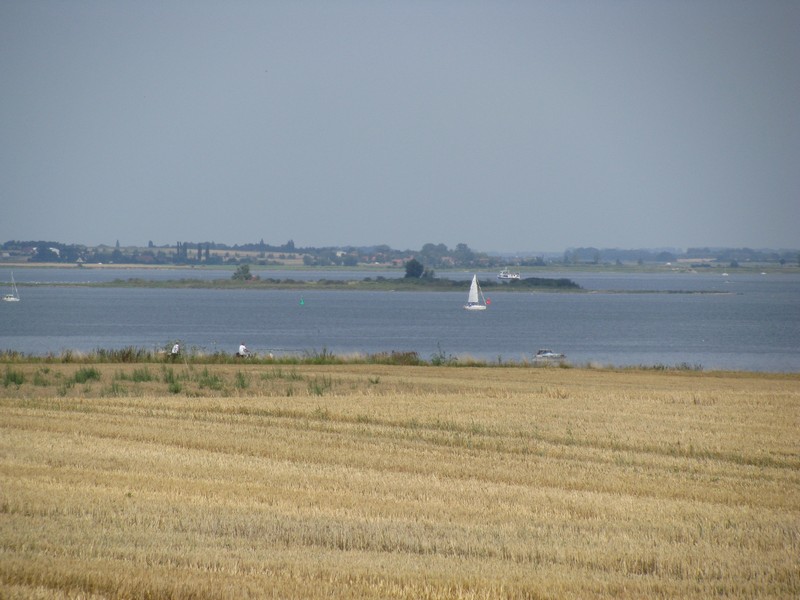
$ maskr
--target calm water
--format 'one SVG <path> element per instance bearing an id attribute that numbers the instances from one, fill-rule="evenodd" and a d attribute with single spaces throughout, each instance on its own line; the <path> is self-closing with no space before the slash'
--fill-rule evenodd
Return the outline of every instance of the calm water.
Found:
<path id="1" fill-rule="evenodd" d="M 631 365 L 700 365 L 706 369 L 726 369 L 800 372 L 800 276 L 792 275 L 647 274 L 547 273 L 546 277 L 568 276 L 595 294 L 489 292 L 491 308 L 479 314 L 461 310 L 467 292 L 458 293 L 133 289 L 51 287 L 47 282 L 106 281 L 118 278 L 230 277 L 230 271 L 183 270 L 179 271 L 69 269 L 14 269 L 16 282 L 39 282 L 43 285 L 21 288 L 22 303 L 0 303 L 0 349 L 42 354 L 70 349 L 85 351 L 130 346 L 149 348 L 163 347 L 178 338 L 188 347 L 234 352 L 241 340 L 256 352 L 299 353 L 326 350 L 335 353 L 370 353 L 386 351 L 416 351 L 425 359 L 439 353 L 495 360 L 523 360 L 544 346 L 565 353 L 572 364 Z M 333 278 L 398 277 L 401 272 L 258 272 L 264 277 L 302 279 Z M 666 293 L 677 291 L 708 291 L 714 294 Z M 466 280 L 468 273 L 451 273 L 447 276 Z M 10 272 L 0 271 L 0 280 L 10 281 Z M 481 278 L 492 279 L 495 273 L 484 273 Z M 634 293 L 652 289 L 662 293 Z M 631 293 L 602 293 L 611 290 Z"/>

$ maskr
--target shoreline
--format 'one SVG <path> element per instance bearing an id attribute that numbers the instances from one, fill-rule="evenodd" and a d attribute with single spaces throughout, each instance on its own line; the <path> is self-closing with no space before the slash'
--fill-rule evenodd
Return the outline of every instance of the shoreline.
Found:
<path id="1" fill-rule="evenodd" d="M 499 361 L 477 358 L 468 354 L 461 355 L 439 354 L 426 359 L 413 351 L 384 351 L 373 353 L 358 353 L 336 354 L 326 350 L 277 353 L 256 353 L 244 358 L 220 351 L 209 353 L 191 349 L 182 351 L 178 359 L 171 357 L 167 347 L 155 350 L 130 346 L 113 349 L 99 348 L 89 351 L 68 349 L 42 354 L 33 354 L 0 348 L 0 361 L 7 369 L 13 365 L 108 365 L 137 364 L 141 365 L 210 366 L 236 365 L 244 367 L 321 366 L 337 367 L 374 366 L 467 369 L 514 369 L 540 371 L 556 370 L 605 373 L 631 373 L 696 374 L 700 376 L 730 376 L 787 378 L 800 380 L 800 371 L 768 371 L 737 369 L 705 369 L 702 365 L 689 363 L 620 365 L 593 363 L 571 363 L 568 358 L 551 360 L 524 359 Z"/>

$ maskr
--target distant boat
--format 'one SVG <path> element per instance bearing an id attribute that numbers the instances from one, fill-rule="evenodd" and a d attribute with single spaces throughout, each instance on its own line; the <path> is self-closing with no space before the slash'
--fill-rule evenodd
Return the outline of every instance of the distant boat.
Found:
<path id="1" fill-rule="evenodd" d="M 7 302 L 19 302 L 20 300 L 17 287 L 14 280 L 13 273 L 12 271 L 11 276 L 12 292 L 4 295 L 2 299 Z"/>
<path id="2" fill-rule="evenodd" d="M 565 355 L 561 353 L 554 352 L 548 349 L 541 349 L 537 351 L 534 357 L 535 360 L 553 360 L 564 359 Z"/>
<path id="3" fill-rule="evenodd" d="M 487 303 L 478 284 L 477 275 L 473 275 L 471 284 L 468 296 L 468 300 L 464 307 L 467 310 L 485 310 L 487 307 Z"/>
<path id="4" fill-rule="evenodd" d="M 508 268 L 504 268 L 497 276 L 497 280 L 498 279 L 502 281 L 506 281 L 519 280 L 520 276 L 519 272 L 512 273 Z"/>

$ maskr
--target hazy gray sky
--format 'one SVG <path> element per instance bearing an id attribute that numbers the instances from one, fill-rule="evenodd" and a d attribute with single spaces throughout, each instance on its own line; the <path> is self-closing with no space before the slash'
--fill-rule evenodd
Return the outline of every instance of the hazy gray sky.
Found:
<path id="1" fill-rule="evenodd" d="M 696 245 L 800 248 L 800 3 L 795 0 L 379 1 L 71 1 L 2 0 L 0 12 L 0 239 L 42 239 L 72 243 L 158 244 L 190 241 L 295 243 L 299 246 L 388 244 L 397 249 L 419 249 L 424 243 L 465 244 L 482 251 L 560 251 L 571 246 L 635 248 Z"/>

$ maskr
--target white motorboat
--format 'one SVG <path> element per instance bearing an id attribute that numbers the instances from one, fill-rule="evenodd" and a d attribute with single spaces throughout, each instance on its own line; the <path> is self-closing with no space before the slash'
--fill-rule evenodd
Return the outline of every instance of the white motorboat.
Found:
<path id="1" fill-rule="evenodd" d="M 507 281 L 520 280 L 520 276 L 519 272 L 512 272 L 507 268 L 503 268 L 497 276 L 497 279 L 501 281 Z"/>
<path id="2" fill-rule="evenodd" d="M 567 357 L 562 353 L 556 353 L 549 349 L 541 349 L 536 352 L 534 359 L 537 360 L 552 360 L 563 359 Z"/>

